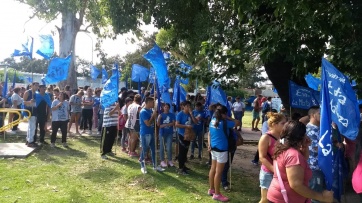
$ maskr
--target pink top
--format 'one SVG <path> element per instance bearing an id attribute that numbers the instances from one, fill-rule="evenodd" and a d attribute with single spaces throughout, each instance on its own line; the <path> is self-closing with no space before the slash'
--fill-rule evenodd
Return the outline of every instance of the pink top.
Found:
<path id="1" fill-rule="evenodd" d="M 267 134 L 268 135 L 271 142 L 269 144 L 267 152 L 267 159 L 272 165 L 273 163 L 273 161 L 271 157 L 272 157 L 274 153 L 274 149 L 276 141 L 269 132 L 265 134 Z M 269 170 L 266 166 L 262 164 L 261 167 L 262 170 L 266 172 L 273 173 L 273 172 Z"/>
<path id="2" fill-rule="evenodd" d="M 309 181 L 312 176 L 312 172 L 307 163 L 307 161 L 303 155 L 297 150 L 293 148 L 289 148 L 277 157 L 277 162 L 281 177 L 285 187 L 289 201 L 293 203 L 303 203 L 307 201 L 307 198 L 304 197 L 295 192 L 290 186 L 288 181 L 286 172 L 286 168 L 294 166 L 299 165 L 304 169 L 304 185 L 308 187 Z M 277 203 L 285 203 L 279 185 L 277 174 L 275 173 L 267 194 L 267 199 L 272 202 Z"/>
<path id="3" fill-rule="evenodd" d="M 360 158 L 356 168 L 353 173 L 352 178 L 352 184 L 353 188 L 357 194 L 362 193 L 362 162 L 362 151 L 360 157 Z"/>

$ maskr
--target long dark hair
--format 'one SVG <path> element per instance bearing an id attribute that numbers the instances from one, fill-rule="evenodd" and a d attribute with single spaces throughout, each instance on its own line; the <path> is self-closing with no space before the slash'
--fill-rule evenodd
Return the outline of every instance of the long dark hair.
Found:
<path id="1" fill-rule="evenodd" d="M 283 152 L 289 149 L 290 148 L 294 148 L 298 149 L 299 145 L 300 146 L 304 139 L 306 132 L 306 126 L 302 123 L 298 121 L 291 120 L 286 123 L 283 127 L 280 137 L 281 142 L 279 142 L 276 144 L 273 158 L 275 159 Z"/>
<path id="2" fill-rule="evenodd" d="M 224 119 L 223 118 L 222 115 L 225 114 L 227 114 L 228 109 L 226 108 L 228 107 L 222 106 L 218 107 L 215 111 L 213 116 L 214 116 L 216 120 L 214 124 L 215 127 L 217 128 L 219 124 L 220 121 Z"/>

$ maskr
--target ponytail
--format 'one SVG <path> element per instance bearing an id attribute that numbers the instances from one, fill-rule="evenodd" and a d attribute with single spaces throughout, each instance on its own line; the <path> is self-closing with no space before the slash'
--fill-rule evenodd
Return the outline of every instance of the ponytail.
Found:
<path id="1" fill-rule="evenodd" d="M 222 119 L 222 117 L 221 110 L 217 109 L 214 113 L 214 116 L 216 120 L 214 124 L 214 127 L 217 128 L 219 124 L 219 123 Z"/>

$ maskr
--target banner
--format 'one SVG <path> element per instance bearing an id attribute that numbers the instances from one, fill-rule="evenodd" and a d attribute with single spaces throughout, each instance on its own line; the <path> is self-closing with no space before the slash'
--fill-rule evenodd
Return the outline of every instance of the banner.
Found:
<path id="1" fill-rule="evenodd" d="M 70 54 L 69 56 L 63 59 L 64 58 L 53 58 L 50 62 L 49 66 L 48 67 L 48 71 L 44 79 L 47 84 L 54 84 L 56 83 L 67 79 L 68 75 L 69 66 L 71 61 L 72 57 Z"/>
<path id="2" fill-rule="evenodd" d="M 313 76 L 309 73 L 307 73 L 309 74 L 304 77 L 305 79 L 305 80 L 310 88 L 314 90 L 319 91 L 319 87 L 321 83 L 321 80 L 320 79 Z"/>
<path id="3" fill-rule="evenodd" d="M 50 35 L 39 35 L 40 47 L 36 52 L 38 54 L 48 60 L 53 56 L 54 52 L 54 41 L 52 35 L 48 34 Z"/>
<path id="4" fill-rule="evenodd" d="M 290 97 L 290 103 L 291 107 L 295 108 L 304 109 L 308 109 L 313 106 L 319 106 L 320 102 L 320 94 L 319 92 L 306 87 L 300 86 L 291 81 L 289 81 L 289 88 L 290 94 L 289 99 Z"/>
<path id="5" fill-rule="evenodd" d="M 101 72 L 99 69 L 92 65 L 90 65 L 90 75 L 93 80 L 96 80 L 99 75 Z"/>
<path id="6" fill-rule="evenodd" d="M 185 78 L 181 76 L 182 75 L 178 76 L 180 80 L 181 83 L 184 84 L 188 84 L 189 82 L 189 78 L 187 76 L 191 70 L 192 68 L 191 66 L 182 61 L 180 63 L 181 70 L 179 71 L 184 75 L 185 75 L 186 78 Z"/>
<path id="7" fill-rule="evenodd" d="M 106 82 L 100 96 L 100 100 L 101 104 L 104 108 L 108 107 L 112 105 L 117 101 L 118 97 L 119 84 L 119 80 L 120 76 L 119 71 L 111 71 L 114 73 Z M 118 70 L 118 64 L 115 63 L 113 69 Z"/>

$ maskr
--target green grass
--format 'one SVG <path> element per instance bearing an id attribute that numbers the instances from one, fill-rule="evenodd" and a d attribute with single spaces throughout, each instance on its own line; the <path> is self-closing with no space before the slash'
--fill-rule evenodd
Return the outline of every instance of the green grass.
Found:
<path id="1" fill-rule="evenodd" d="M 164 173 L 154 172 L 148 165 L 148 174 L 141 174 L 140 167 L 137 159 L 130 158 L 118 150 L 118 155 L 105 161 L 101 160 L 99 152 L 99 140 L 91 137 L 82 137 L 68 140 L 70 148 L 66 149 L 59 145 L 53 150 L 48 144 L 26 159 L 0 159 L 0 202 L 32 202 L 36 203 L 71 202 L 85 203 L 90 202 L 98 203 L 107 202 L 212 202 L 211 197 L 206 195 L 208 187 L 208 168 L 204 163 L 208 160 L 203 159 L 202 164 L 198 161 L 189 161 L 188 165 L 192 170 L 189 176 L 177 175 L 175 168 L 168 168 Z M 225 195 L 231 198 L 232 202 L 259 202 L 259 191 L 257 178 L 233 169 L 233 191 Z M 7 138 L 6 142 L 24 142 L 24 137 Z"/>
<path id="2" fill-rule="evenodd" d="M 244 115 L 242 119 L 242 124 L 243 128 L 251 128 L 252 118 L 252 112 L 250 111 L 245 111 Z M 258 127 L 260 130 L 262 125 L 261 123 L 261 119 L 258 126 Z"/>

